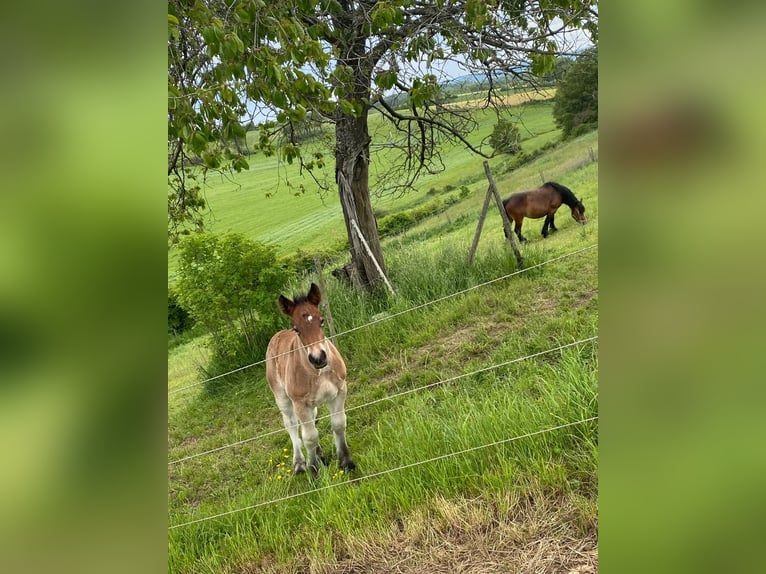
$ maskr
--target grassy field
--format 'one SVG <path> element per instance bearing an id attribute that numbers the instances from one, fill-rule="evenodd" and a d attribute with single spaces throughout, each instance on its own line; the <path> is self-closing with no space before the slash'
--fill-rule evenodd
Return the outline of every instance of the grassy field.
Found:
<path id="1" fill-rule="evenodd" d="M 349 368 L 348 441 L 359 469 L 349 476 L 339 473 L 335 459 L 315 478 L 290 476 L 289 441 L 260 365 L 214 382 L 206 392 L 200 385 L 169 395 L 169 525 L 200 521 L 169 530 L 169 570 L 173 572 L 389 572 L 520 571 L 557 572 L 596 567 L 598 421 L 578 422 L 598 415 L 598 353 L 593 340 L 553 350 L 598 335 L 598 226 L 597 133 L 557 146 L 528 164 L 508 172 L 505 157 L 490 162 L 503 196 L 553 178 L 573 189 L 586 205 L 589 224 L 578 227 L 563 206 L 557 221 L 560 231 L 543 241 L 539 233 L 543 220 L 524 222 L 530 242 L 521 247 L 528 270 L 486 285 L 481 284 L 515 272 L 515 261 L 505 241 L 497 211 L 488 216 L 474 265 L 468 268 L 466 260 L 486 187 L 480 160 L 458 150 L 445 150 L 446 173 L 419 182 L 419 191 L 408 196 L 376 198 L 375 207 L 392 212 L 450 193 L 450 187 L 466 186 L 471 192 L 447 209 L 382 243 L 396 296 L 363 297 L 328 275 L 324 278 L 338 332 L 359 328 L 336 340 Z M 310 192 L 295 198 L 283 189 L 267 200 L 262 182 L 274 175 L 275 164 L 261 159 L 241 178 L 239 191 L 223 181 L 208 191 L 216 231 L 237 230 L 259 239 L 271 238 L 285 255 L 318 237 L 342 236 L 343 226 L 336 198 L 321 200 Z M 205 365 L 204 339 L 196 339 L 169 351 L 169 390 L 178 389 L 203 378 L 195 365 Z M 557 139 L 548 104 L 524 106 L 527 151 Z M 328 419 L 319 420 L 320 440 L 326 452 L 333 452 Z M 312 277 L 296 277 L 286 294 L 305 290 Z M 173 461 L 239 441 L 243 444 L 181 462 Z M 481 129 L 488 134 L 493 122 L 485 117 Z M 548 433 L 541 431 L 569 423 L 577 423 Z M 408 311 L 445 296 L 446 300 Z"/>
<path id="2" fill-rule="evenodd" d="M 239 232 L 250 238 L 275 245 L 281 254 L 288 254 L 300 248 L 321 243 L 328 246 L 345 238 L 342 210 L 336 192 L 320 194 L 318 185 L 308 176 L 300 176 L 298 164 L 290 165 L 273 156 L 267 157 L 260 153 L 249 156 L 250 169 L 232 178 L 219 175 L 208 175 L 204 194 L 211 208 L 206 220 L 207 229 L 216 233 Z M 387 212 L 408 207 L 422 200 L 429 189 L 449 186 L 472 185 L 478 182 L 485 186 L 481 159 L 458 147 L 445 147 L 441 152 L 446 169 L 442 174 L 425 176 L 418 181 L 416 191 L 403 195 L 381 195 L 375 187 L 371 188 L 373 208 Z M 555 128 L 549 102 L 518 107 L 515 116 L 522 123 L 521 132 L 523 150 L 531 151 L 555 140 L 561 132 Z M 390 162 L 383 151 L 375 152 L 375 143 L 387 142 L 387 129 L 379 116 L 372 115 L 370 125 L 373 141 L 373 154 L 371 166 L 371 183 L 379 170 L 388 168 Z M 471 136 L 471 141 L 477 143 L 490 134 L 495 123 L 495 115 L 489 110 L 479 110 L 476 114 L 480 126 Z M 170 250 L 168 270 L 170 283 L 177 269 L 176 251 Z M 331 150 L 325 150 L 328 165 L 324 173 L 332 182 L 334 170 Z M 490 160 L 493 167 L 507 161 L 501 157 Z"/>

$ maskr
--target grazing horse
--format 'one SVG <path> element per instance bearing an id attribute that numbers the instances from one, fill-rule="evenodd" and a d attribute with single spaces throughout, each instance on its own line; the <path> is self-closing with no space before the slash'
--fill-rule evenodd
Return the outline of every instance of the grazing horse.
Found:
<path id="1" fill-rule="evenodd" d="M 327 465 L 318 440 L 318 432 L 316 427 L 317 407 L 325 403 L 329 404 L 331 420 L 339 466 L 346 471 L 355 469 L 346 441 L 346 418 L 344 407 L 347 392 L 345 363 L 339 352 L 330 340 L 325 337 L 322 326 L 324 322 L 318 307 L 322 297 L 319 289 L 313 282 L 307 295 L 296 297 L 294 301 L 280 295 L 278 302 L 280 310 L 291 319 L 292 329 L 278 331 L 271 339 L 266 352 L 266 376 L 282 415 L 285 426 L 293 444 L 293 466 L 296 474 L 304 473 L 307 469 L 298 428 L 298 420 L 301 425 L 301 435 L 308 454 L 308 467 L 315 476 L 318 472 L 320 460 Z"/>
<path id="2" fill-rule="evenodd" d="M 550 229 L 551 233 L 557 231 L 553 221 L 555 213 L 562 203 L 570 207 L 573 219 L 583 225 L 586 221 L 584 214 L 585 208 L 582 203 L 569 188 L 554 182 L 547 182 L 539 188 L 533 190 L 515 193 L 503 202 L 504 207 L 509 218 L 514 220 L 515 224 L 514 230 L 520 241 L 524 242 L 528 241 L 521 233 L 522 224 L 524 217 L 535 219 L 545 216 L 545 221 L 542 230 L 542 237 L 547 237 Z"/>

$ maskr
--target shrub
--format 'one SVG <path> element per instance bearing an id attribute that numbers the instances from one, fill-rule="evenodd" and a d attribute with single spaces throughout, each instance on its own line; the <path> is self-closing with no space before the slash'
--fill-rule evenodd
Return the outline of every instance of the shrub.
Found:
<path id="1" fill-rule="evenodd" d="M 277 264 L 274 248 L 252 241 L 239 234 L 224 235 L 201 234 L 185 238 L 179 251 L 179 276 L 177 285 L 178 301 L 197 322 L 205 326 L 212 336 L 212 354 L 209 372 L 215 374 L 262 359 L 271 335 L 281 326 L 281 317 L 275 301 L 287 281 L 289 273 Z"/>
<path id="2" fill-rule="evenodd" d="M 496 153 L 500 153 L 515 154 L 521 151 L 521 137 L 518 129 L 511 121 L 504 119 L 499 119 L 493 130 L 489 140 L 490 145 Z"/>

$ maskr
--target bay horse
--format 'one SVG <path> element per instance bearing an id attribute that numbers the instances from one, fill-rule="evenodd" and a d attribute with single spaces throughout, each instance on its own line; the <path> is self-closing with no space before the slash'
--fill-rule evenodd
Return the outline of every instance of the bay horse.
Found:
<path id="1" fill-rule="evenodd" d="M 515 222 L 514 231 L 521 242 L 528 241 L 522 234 L 521 230 L 524 217 L 535 219 L 545 216 L 545 221 L 542 230 L 542 235 L 545 239 L 550 233 L 557 231 L 554 222 L 554 215 L 562 203 L 570 207 L 573 219 L 581 224 L 585 224 L 585 207 L 569 188 L 557 183 L 548 181 L 539 188 L 527 191 L 515 193 L 502 202 L 509 218 Z"/>
<path id="2" fill-rule="evenodd" d="M 344 407 L 347 392 L 346 377 L 347 371 L 343 358 L 330 340 L 326 338 L 323 329 L 324 321 L 318 307 L 321 301 L 321 292 L 313 282 L 308 293 L 291 300 L 280 294 L 278 301 L 279 309 L 291 319 L 292 329 L 278 331 L 270 340 L 266 354 L 266 376 L 283 418 L 284 425 L 291 438 L 293 449 L 293 466 L 295 474 L 306 473 L 307 467 L 297 426 L 300 420 L 302 441 L 308 456 L 308 467 L 315 476 L 318 472 L 320 460 L 324 465 L 328 463 L 321 450 L 316 425 L 317 407 L 328 403 L 331 416 L 331 422 L 339 465 L 345 471 L 355 470 L 356 466 L 352 460 L 346 440 L 346 418 Z"/>

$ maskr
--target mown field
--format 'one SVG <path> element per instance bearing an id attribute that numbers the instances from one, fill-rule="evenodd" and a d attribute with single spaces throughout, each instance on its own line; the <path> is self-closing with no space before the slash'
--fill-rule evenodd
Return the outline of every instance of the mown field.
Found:
<path id="1" fill-rule="evenodd" d="M 598 138 L 594 132 L 556 147 L 518 169 L 508 170 L 508 157 L 489 162 L 502 195 L 553 179 L 570 187 L 585 202 L 589 224 L 579 227 L 563 206 L 557 217 L 559 232 L 544 240 L 539 235 L 543 220 L 525 221 L 525 271 L 518 273 L 495 210 L 488 216 L 474 265 L 465 264 L 487 184 L 479 158 L 457 149 L 444 150 L 446 172 L 420 181 L 416 192 L 404 196 L 375 198 L 375 208 L 391 214 L 451 195 L 459 198 L 419 224 L 382 241 L 395 296 L 364 297 L 327 274 L 324 279 L 339 337 L 336 342 L 348 365 L 348 441 L 359 469 L 347 476 L 339 472 L 335 459 L 314 479 L 289 473 L 289 441 L 260 365 L 211 383 L 173 392 L 204 378 L 196 367 L 205 361 L 204 336 L 169 351 L 169 572 L 427 572 L 590 571 L 597 566 L 598 360 L 596 335 L 598 324 Z M 216 232 L 237 231 L 275 244 L 283 255 L 344 237 L 344 229 L 337 199 L 308 191 L 295 198 L 284 186 L 267 199 L 278 168 L 272 158 L 253 159 L 251 171 L 238 177 L 239 189 L 226 182 L 213 182 L 207 194 L 215 216 L 210 225 Z M 546 103 L 523 106 L 527 152 L 559 138 Z M 319 420 L 320 440 L 326 452 L 333 452 L 328 418 Z M 296 277 L 284 293 L 303 292 L 315 277 Z M 487 115 L 475 137 L 488 134 L 494 121 Z M 199 453 L 241 441 L 238 445 L 205 455 Z M 470 192 L 457 195 L 462 185 Z"/>

